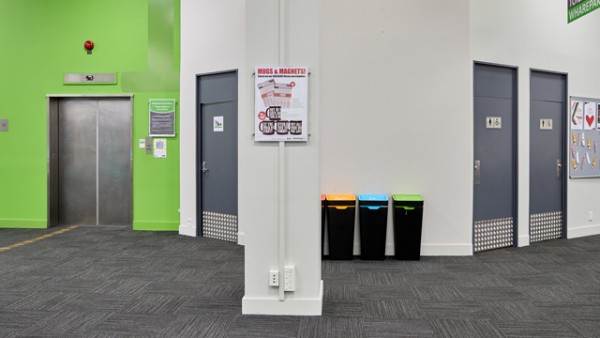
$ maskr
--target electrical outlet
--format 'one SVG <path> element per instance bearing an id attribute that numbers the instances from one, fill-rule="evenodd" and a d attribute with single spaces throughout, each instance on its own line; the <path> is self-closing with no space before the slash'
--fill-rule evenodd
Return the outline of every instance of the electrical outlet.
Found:
<path id="1" fill-rule="evenodd" d="M 593 212 L 594 211 L 589 211 L 588 214 L 588 219 L 590 222 L 593 221 L 593 215 L 594 217 Z"/>
<path id="2" fill-rule="evenodd" d="M 285 266 L 284 271 L 284 291 L 295 291 L 295 267 L 293 266 Z"/>
<path id="3" fill-rule="evenodd" d="M 269 273 L 269 286 L 279 286 L 279 272 L 276 270 L 270 270 Z"/>

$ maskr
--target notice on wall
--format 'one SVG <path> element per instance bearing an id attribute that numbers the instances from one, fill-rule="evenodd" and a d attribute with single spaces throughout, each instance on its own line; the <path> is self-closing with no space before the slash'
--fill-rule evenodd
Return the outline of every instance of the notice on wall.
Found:
<path id="1" fill-rule="evenodd" d="M 157 139 L 153 139 L 153 150 L 154 158 L 166 158 L 167 156 L 167 139 L 163 138 L 155 138 Z"/>
<path id="2" fill-rule="evenodd" d="M 223 132 L 224 130 L 224 116 L 214 116 L 213 119 L 213 131 L 216 132 Z"/>
<path id="3" fill-rule="evenodd" d="M 304 67 L 257 67 L 255 71 L 255 141 L 294 142 L 303 142 L 308 140 L 308 69 Z"/>
<path id="4" fill-rule="evenodd" d="M 176 103 L 175 99 L 149 99 L 149 135 L 153 137 L 172 137 L 176 136 L 175 127 L 175 115 Z"/>
<path id="5" fill-rule="evenodd" d="M 570 127 L 571 125 L 568 145 L 569 149 L 569 168 L 570 178 L 600 177 L 600 132 L 598 120 L 600 116 L 600 99 L 595 99 L 576 97 L 571 97 L 569 109 Z"/>

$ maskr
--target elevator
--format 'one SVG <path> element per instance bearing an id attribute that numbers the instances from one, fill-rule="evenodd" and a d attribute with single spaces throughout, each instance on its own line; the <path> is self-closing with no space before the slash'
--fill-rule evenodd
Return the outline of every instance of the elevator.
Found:
<path id="1" fill-rule="evenodd" d="M 48 96 L 48 226 L 67 225 L 113 225 L 130 226 L 132 221 L 132 96 Z"/>

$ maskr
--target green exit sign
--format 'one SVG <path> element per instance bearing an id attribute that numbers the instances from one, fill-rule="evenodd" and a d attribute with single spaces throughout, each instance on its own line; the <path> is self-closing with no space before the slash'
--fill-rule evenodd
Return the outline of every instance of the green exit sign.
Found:
<path id="1" fill-rule="evenodd" d="M 600 7 L 600 0 L 567 0 L 568 6 L 568 24 L 578 19 Z"/>

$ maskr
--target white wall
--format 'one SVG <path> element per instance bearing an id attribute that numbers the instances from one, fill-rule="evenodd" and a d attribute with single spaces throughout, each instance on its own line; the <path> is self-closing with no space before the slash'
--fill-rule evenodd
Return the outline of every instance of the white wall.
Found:
<path id="1" fill-rule="evenodd" d="M 245 0 L 231 0 L 227 1 L 209 0 L 196 1 L 190 0 L 181 0 L 181 61 L 180 92 L 180 187 L 180 234 L 190 236 L 196 236 L 196 116 L 196 75 L 206 73 L 238 69 L 239 85 L 239 93 L 244 91 L 243 80 L 247 75 L 244 62 L 245 41 L 244 37 L 245 23 Z M 238 107 L 246 107 L 246 96 L 239 95 Z M 243 224 L 240 220 L 239 231 L 243 233 Z M 243 125 L 239 124 L 239 130 L 243 129 Z"/>
<path id="2" fill-rule="evenodd" d="M 278 221 L 277 217 L 278 193 L 278 145 L 274 143 L 257 143 L 253 141 L 254 79 L 249 73 L 245 79 L 246 113 L 240 121 L 240 173 L 240 220 L 246 224 L 246 291 L 243 301 L 243 313 L 299 314 L 312 315 L 320 314 L 322 301 L 320 251 L 320 178 L 318 162 L 319 158 L 319 82 L 320 72 L 318 54 L 319 29 L 318 0 L 294 1 L 285 1 L 285 13 L 280 29 L 279 0 L 253 0 L 246 3 L 246 64 L 249 70 L 257 66 L 289 65 L 294 66 L 307 66 L 310 72 L 309 87 L 308 131 L 310 136 L 308 142 L 295 144 L 287 143 L 285 150 L 285 188 L 286 240 L 281 244 L 285 246 L 285 263 L 296 266 L 297 289 L 294 293 L 287 293 L 285 302 L 279 301 L 277 288 L 267 287 L 268 270 L 278 268 Z M 280 50 L 279 30 L 285 34 Z"/>
<path id="3" fill-rule="evenodd" d="M 568 95 L 600 98 L 600 65 L 597 61 L 600 49 L 595 32 L 600 31 L 600 12 L 594 12 L 568 25 L 566 1 L 528 0 L 473 0 L 470 7 L 471 37 L 471 60 L 482 61 L 509 65 L 518 67 L 519 107 L 518 133 L 519 143 L 519 195 L 519 245 L 527 245 L 529 241 L 529 122 L 529 85 L 531 68 L 568 73 Z M 568 204 L 567 234 L 569 238 L 595 234 L 600 234 L 600 204 L 597 196 L 600 189 L 600 179 L 569 179 L 567 192 Z M 596 215 L 592 222 L 587 219 L 589 210 Z"/>
<path id="4" fill-rule="evenodd" d="M 194 236 L 196 224 L 195 177 L 195 76 L 200 73 L 239 69 L 239 217 L 240 239 L 246 246 L 244 313 L 299 314 L 319 314 L 322 300 L 319 251 L 320 193 L 420 193 L 425 197 L 422 255 L 468 255 L 472 253 L 472 204 L 473 116 L 472 69 L 474 60 L 519 66 L 519 245 L 528 245 L 529 134 L 529 69 L 534 68 L 569 73 L 569 95 L 600 97 L 599 66 L 594 61 L 600 53 L 600 45 L 594 43 L 593 33 L 600 28 L 600 15 L 593 13 L 571 24 L 566 25 L 566 7 L 563 1 L 531 0 L 484 0 L 468 1 L 324 0 L 288 1 L 283 20 L 286 36 L 279 40 L 279 0 L 228 1 L 206 0 L 182 0 L 181 125 L 181 234 Z M 268 287 L 268 270 L 278 268 L 277 171 L 278 153 L 277 144 L 257 143 L 253 141 L 253 71 L 255 66 L 280 64 L 310 67 L 309 142 L 286 146 L 285 198 L 286 230 L 284 263 L 297 266 L 297 292 L 286 294 L 286 301 L 279 301 L 277 289 Z M 600 233 L 600 222 L 587 220 L 589 210 L 600 218 L 600 207 L 595 194 L 600 188 L 600 179 L 568 180 L 568 221 L 569 237 Z"/>
<path id="5" fill-rule="evenodd" d="M 196 236 L 196 217 L 195 100 L 196 74 L 234 69 L 238 69 L 239 88 L 238 133 L 238 194 L 239 243 L 245 245 L 245 295 L 243 301 L 243 314 L 290 314 L 317 315 L 321 313 L 322 295 L 320 252 L 320 223 L 319 129 L 319 68 L 318 51 L 319 13 L 317 0 L 301 1 L 286 1 L 287 9 L 284 16 L 286 36 L 282 46 L 283 56 L 282 65 L 307 66 L 311 72 L 309 80 L 309 142 L 285 146 L 285 196 L 286 230 L 284 264 L 296 266 L 296 292 L 286 293 L 285 302 L 278 299 L 278 288 L 268 287 L 268 274 L 270 269 L 278 269 L 278 238 L 277 199 L 278 144 L 254 142 L 254 79 L 252 74 L 256 66 L 279 66 L 279 0 L 228 1 L 208 0 L 181 0 L 182 37 L 181 86 L 181 235 Z"/>
<path id="6" fill-rule="evenodd" d="M 322 193 L 420 193 L 425 200 L 422 248 L 422 255 L 472 255 L 472 86 L 469 57 L 469 1 L 465 1 L 327 0 L 322 2 L 321 37 L 320 51 L 322 75 L 321 80 L 321 151 Z M 387 242 L 390 255 L 393 242 L 390 217 Z"/>

